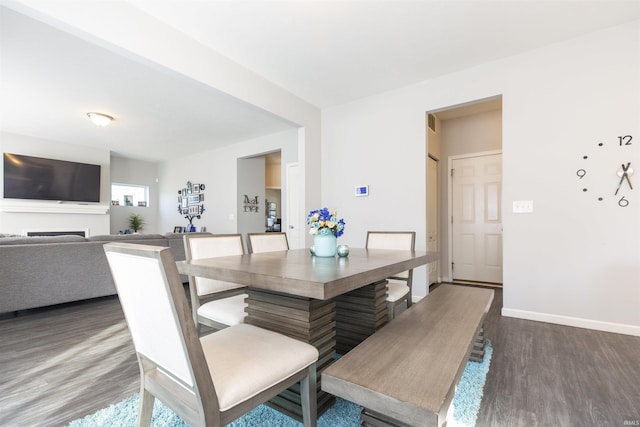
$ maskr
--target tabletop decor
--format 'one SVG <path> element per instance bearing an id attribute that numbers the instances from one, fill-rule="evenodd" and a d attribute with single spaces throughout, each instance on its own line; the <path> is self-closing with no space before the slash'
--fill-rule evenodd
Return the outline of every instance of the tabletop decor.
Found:
<path id="1" fill-rule="evenodd" d="M 338 245 L 337 248 L 337 252 L 338 256 L 343 257 L 347 257 L 349 253 L 349 249 L 348 245 Z"/>
<path id="2" fill-rule="evenodd" d="M 332 257 L 336 255 L 337 247 L 337 237 L 340 237 L 344 232 L 345 221 L 341 218 L 337 218 L 335 211 L 331 212 L 326 207 L 319 210 L 312 210 L 307 217 L 307 224 L 310 226 L 309 231 L 311 235 L 314 235 L 314 248 L 313 252 L 315 256 L 324 257 Z"/>

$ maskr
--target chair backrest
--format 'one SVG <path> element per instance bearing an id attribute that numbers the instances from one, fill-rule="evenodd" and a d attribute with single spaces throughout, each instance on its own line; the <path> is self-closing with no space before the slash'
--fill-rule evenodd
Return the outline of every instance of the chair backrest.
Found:
<path id="1" fill-rule="evenodd" d="M 190 317 L 190 311 L 176 265 L 170 248 L 126 243 L 108 243 L 104 248 L 118 294 L 141 366 L 151 363 L 159 368 L 171 378 L 189 389 L 193 390 L 210 376 L 194 324 Z M 210 393 L 214 393 L 213 384 L 209 381 Z M 197 376 L 206 374 L 206 378 L 196 380 Z"/>
<path id="2" fill-rule="evenodd" d="M 405 250 L 415 250 L 415 232 L 405 231 L 369 231 L 367 234 L 366 248 L 369 249 Z M 411 270 L 396 274 L 393 278 L 400 278 L 406 280 L 411 278 Z"/>
<path id="3" fill-rule="evenodd" d="M 205 258 L 210 258 L 244 254 L 244 247 L 241 234 L 193 235 L 185 234 L 184 238 L 185 252 L 185 257 L 187 261 Z M 194 287 L 198 296 L 203 296 L 245 287 L 244 286 L 228 282 L 200 277 L 190 277 L 190 286 Z"/>
<path id="4" fill-rule="evenodd" d="M 264 233 L 247 233 L 247 244 L 249 253 L 256 253 L 288 250 L 289 248 L 287 237 L 286 233 L 278 232 L 268 232 Z"/>

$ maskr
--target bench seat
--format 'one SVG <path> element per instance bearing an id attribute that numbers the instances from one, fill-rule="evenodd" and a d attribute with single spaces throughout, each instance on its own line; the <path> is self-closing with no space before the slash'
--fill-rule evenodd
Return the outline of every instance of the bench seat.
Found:
<path id="1" fill-rule="evenodd" d="M 363 406 L 366 412 L 373 415 L 380 414 L 390 425 L 431 426 L 443 426 L 457 385 L 468 360 L 476 338 L 493 300 L 493 290 L 451 285 L 442 285 L 438 288 L 327 368 L 322 374 L 322 390 Z"/>

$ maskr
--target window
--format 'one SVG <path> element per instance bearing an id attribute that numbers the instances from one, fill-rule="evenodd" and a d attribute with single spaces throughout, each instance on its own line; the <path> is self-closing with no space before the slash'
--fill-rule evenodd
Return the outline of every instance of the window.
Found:
<path id="1" fill-rule="evenodd" d="M 127 206 L 131 206 L 148 207 L 148 196 L 149 190 L 148 186 L 144 186 L 124 184 L 117 184 L 113 183 L 111 189 L 111 195 L 112 205 Z"/>

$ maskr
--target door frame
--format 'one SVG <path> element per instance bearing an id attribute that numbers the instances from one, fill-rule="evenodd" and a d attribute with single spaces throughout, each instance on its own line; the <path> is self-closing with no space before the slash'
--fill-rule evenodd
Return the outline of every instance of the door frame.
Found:
<path id="1" fill-rule="evenodd" d="M 427 250 L 430 250 L 429 243 L 430 243 L 429 236 L 431 232 L 429 213 L 431 209 L 429 205 L 430 200 L 429 191 L 429 184 L 428 180 L 429 176 L 429 161 L 431 160 L 435 161 L 436 175 L 436 195 L 435 193 L 436 205 L 435 209 L 436 215 L 435 222 L 436 243 L 437 251 L 439 252 L 442 246 L 442 235 L 441 231 L 442 229 L 440 217 L 441 215 L 441 205 L 442 201 L 440 180 L 442 164 L 439 158 L 431 154 L 427 154 L 427 163 L 426 167 L 427 175 L 427 194 L 426 198 L 427 202 L 426 212 L 427 214 L 426 235 L 426 246 Z M 438 261 L 427 265 L 427 287 L 431 286 L 431 273 L 430 275 L 431 264 L 434 264 L 435 268 L 435 283 L 442 283 L 442 278 L 440 261 Z"/>
<path id="2" fill-rule="evenodd" d="M 446 267 L 448 278 L 447 282 L 453 282 L 453 271 L 452 267 L 453 257 L 453 226 L 452 222 L 453 210 L 453 188 L 451 171 L 453 161 L 456 160 L 477 157 L 483 157 L 492 155 L 503 154 L 502 149 L 497 150 L 492 150 L 448 156 L 447 161 L 447 189 L 448 199 L 447 203 L 448 233 L 448 264 Z M 502 185 L 504 185 L 504 180 L 502 177 Z"/>

